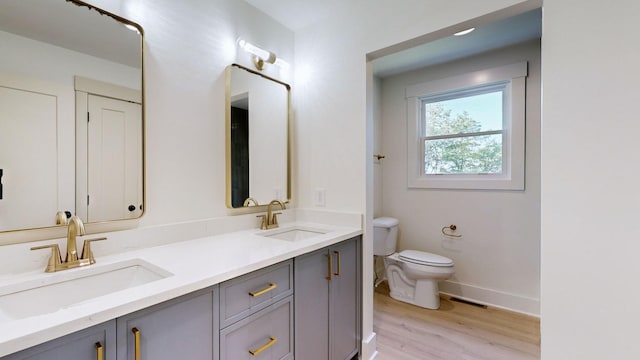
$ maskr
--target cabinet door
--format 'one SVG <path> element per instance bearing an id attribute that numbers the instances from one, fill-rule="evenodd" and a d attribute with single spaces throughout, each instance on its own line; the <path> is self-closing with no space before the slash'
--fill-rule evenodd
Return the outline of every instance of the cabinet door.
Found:
<path id="1" fill-rule="evenodd" d="M 329 310 L 329 333 L 330 339 L 329 343 L 332 360 L 341 360 L 350 359 L 358 352 L 359 332 L 359 291 L 360 293 L 358 243 L 356 238 L 338 244 L 330 248 L 330 253 L 333 258 L 333 267 L 334 273 L 329 285 L 329 297 L 330 301 Z"/>
<path id="2" fill-rule="evenodd" d="M 328 336 L 329 332 L 329 320 L 328 316 L 329 306 L 329 287 L 327 278 L 328 274 L 328 250 L 324 249 L 295 258 L 294 263 L 294 270 L 295 346 L 295 359 L 314 360 L 329 360 Z"/>
<path id="3" fill-rule="evenodd" d="M 2 357 L 2 360 L 94 360 L 100 359 L 107 360 L 116 360 L 116 324 L 114 320 L 108 322 L 74 333 L 8 356 Z"/>
<path id="4" fill-rule="evenodd" d="M 214 288 L 184 296 L 117 319 L 118 355 L 118 360 L 171 360 L 184 359 L 203 360 L 214 359 L 214 340 L 217 336 L 217 316 L 214 320 L 214 292 L 218 288 Z M 135 358 L 137 351 L 140 355 L 139 359 Z M 137 337 L 133 329 L 138 331 Z"/>

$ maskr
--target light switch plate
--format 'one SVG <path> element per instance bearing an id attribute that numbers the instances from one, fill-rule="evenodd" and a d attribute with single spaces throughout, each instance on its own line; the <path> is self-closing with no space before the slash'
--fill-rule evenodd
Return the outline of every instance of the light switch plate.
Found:
<path id="1" fill-rule="evenodd" d="M 317 188 L 315 189 L 314 198 L 314 205 L 319 207 L 323 207 L 326 206 L 326 190 L 323 188 Z"/>

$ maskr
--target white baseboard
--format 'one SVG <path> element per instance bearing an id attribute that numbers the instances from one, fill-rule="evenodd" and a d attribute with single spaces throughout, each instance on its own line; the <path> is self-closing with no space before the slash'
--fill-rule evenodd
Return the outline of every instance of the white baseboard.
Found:
<path id="1" fill-rule="evenodd" d="M 479 287 L 448 281 L 440 282 L 439 289 L 441 293 L 458 298 L 490 306 L 524 314 L 536 317 L 540 317 L 540 303 L 539 299 L 530 298 L 517 295 Z"/>
<path id="2" fill-rule="evenodd" d="M 362 341 L 362 351 L 360 359 L 365 360 L 371 360 L 375 359 L 378 353 L 376 347 L 377 349 L 376 342 L 376 333 L 372 332 L 367 338 Z"/>

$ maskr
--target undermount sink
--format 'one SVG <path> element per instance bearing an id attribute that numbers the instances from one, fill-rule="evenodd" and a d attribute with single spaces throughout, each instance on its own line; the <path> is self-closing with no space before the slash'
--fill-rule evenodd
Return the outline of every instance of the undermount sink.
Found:
<path id="1" fill-rule="evenodd" d="M 19 319 L 56 312 L 65 308 L 102 296 L 118 291 L 131 288 L 172 276 L 173 274 L 141 259 L 132 259 L 112 264 L 97 265 L 54 273 L 41 276 L 36 279 L 0 287 L 0 323 L 7 321 Z"/>
<path id="2" fill-rule="evenodd" d="M 268 230 L 260 234 L 262 236 L 288 241 L 297 241 L 306 239 L 327 233 L 327 231 L 325 230 L 315 228 L 296 226 L 298 227 L 282 228 L 278 229 Z"/>

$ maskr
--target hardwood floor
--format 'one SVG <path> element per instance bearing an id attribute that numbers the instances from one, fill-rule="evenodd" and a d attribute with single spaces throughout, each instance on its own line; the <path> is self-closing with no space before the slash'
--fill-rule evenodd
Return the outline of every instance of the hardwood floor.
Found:
<path id="1" fill-rule="evenodd" d="M 429 310 L 392 299 L 388 294 L 388 288 L 384 282 L 374 292 L 374 330 L 377 334 L 378 360 L 531 360 L 540 359 L 540 342 L 539 319 L 499 309 L 479 307 L 451 300 L 446 297 L 441 298 L 441 306 L 439 310 Z"/>

